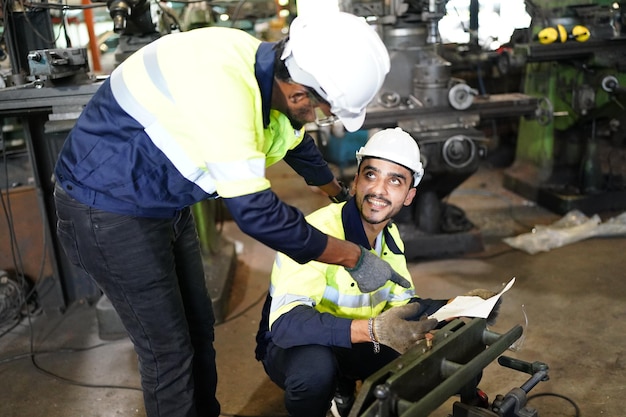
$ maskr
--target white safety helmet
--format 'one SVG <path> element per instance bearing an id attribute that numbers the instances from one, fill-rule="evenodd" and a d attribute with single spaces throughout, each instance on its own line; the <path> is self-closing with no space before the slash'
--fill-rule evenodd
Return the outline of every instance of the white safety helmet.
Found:
<path id="1" fill-rule="evenodd" d="M 348 131 L 353 132 L 361 128 L 365 119 L 366 107 L 373 99 L 381 87 L 390 68 L 390 59 L 387 49 L 377 33 L 363 18 L 344 12 L 334 12 L 316 16 L 297 16 L 290 25 L 289 37 L 281 57 L 284 62 L 293 81 L 314 89 L 319 95 L 331 104 L 331 112 L 339 118 Z"/>
<path id="2" fill-rule="evenodd" d="M 367 143 L 356 152 L 356 158 L 359 165 L 364 157 L 372 157 L 384 159 L 401 165 L 412 171 L 414 179 L 413 186 L 416 187 L 422 179 L 424 172 L 423 166 L 420 159 L 420 151 L 417 143 L 412 136 L 400 128 L 396 127 L 382 130 L 374 134 L 367 142 Z"/>

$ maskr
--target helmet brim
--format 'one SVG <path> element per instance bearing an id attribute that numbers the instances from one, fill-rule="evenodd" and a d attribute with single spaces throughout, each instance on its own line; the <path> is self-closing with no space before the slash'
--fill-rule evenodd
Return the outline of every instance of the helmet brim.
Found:
<path id="1" fill-rule="evenodd" d="M 365 120 L 366 114 L 366 109 L 363 109 L 358 115 L 352 116 L 345 116 L 337 115 L 337 116 L 344 126 L 348 132 L 354 132 L 358 130 L 362 127 Z"/>

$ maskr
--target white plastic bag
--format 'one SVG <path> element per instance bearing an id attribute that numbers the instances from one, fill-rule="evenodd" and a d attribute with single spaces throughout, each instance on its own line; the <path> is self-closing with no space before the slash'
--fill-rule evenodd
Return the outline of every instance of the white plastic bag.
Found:
<path id="1" fill-rule="evenodd" d="M 616 217 L 610 219 L 603 223 L 597 213 L 590 218 L 586 216 L 578 210 L 574 210 L 569 212 L 563 217 L 556 222 L 548 226 L 536 225 L 532 232 L 519 235 L 515 237 L 504 238 L 503 241 L 514 248 L 522 250 L 530 254 L 535 254 L 539 252 L 544 252 L 592 237 L 606 237 L 611 236 L 626 235 L 626 212 Z"/>

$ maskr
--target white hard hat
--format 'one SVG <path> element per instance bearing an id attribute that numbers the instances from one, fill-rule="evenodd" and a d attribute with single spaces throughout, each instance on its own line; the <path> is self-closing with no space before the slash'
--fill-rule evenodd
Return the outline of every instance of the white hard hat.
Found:
<path id="1" fill-rule="evenodd" d="M 422 179 L 424 172 L 423 166 L 420 159 L 420 151 L 417 143 L 412 136 L 400 128 L 396 127 L 382 130 L 374 134 L 367 142 L 367 143 L 356 152 L 357 161 L 359 165 L 364 157 L 372 157 L 384 159 L 402 165 L 413 172 L 414 180 L 413 186 L 416 187 Z"/>
<path id="2" fill-rule="evenodd" d="M 290 25 L 289 36 L 282 56 L 291 78 L 298 83 L 312 88 L 331 104 L 331 112 L 340 119 L 348 131 L 353 132 L 361 128 L 365 119 L 366 107 L 373 99 L 381 87 L 390 68 L 390 59 L 387 49 L 377 33 L 363 18 L 344 12 L 338 12 L 321 15 L 297 16 Z"/>

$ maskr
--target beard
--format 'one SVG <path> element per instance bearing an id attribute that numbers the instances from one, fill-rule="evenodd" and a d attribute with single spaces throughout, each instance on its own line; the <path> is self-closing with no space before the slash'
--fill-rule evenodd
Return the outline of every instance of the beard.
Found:
<path id="1" fill-rule="evenodd" d="M 309 120 L 311 117 L 311 113 L 310 108 L 304 108 L 297 111 L 288 110 L 286 115 L 292 126 L 295 130 L 301 130 L 304 126 L 306 124 L 315 120 Z"/>
<path id="2" fill-rule="evenodd" d="M 365 195 L 361 201 L 357 203 L 357 206 L 361 215 L 362 219 L 368 223 L 373 225 L 382 223 L 387 221 L 393 217 L 396 214 L 392 208 L 386 215 L 381 215 L 380 212 L 366 212 L 364 205 L 369 198 L 374 198 L 383 201 L 389 205 L 385 208 L 389 208 L 392 207 L 391 202 L 386 199 L 372 195 Z"/>

